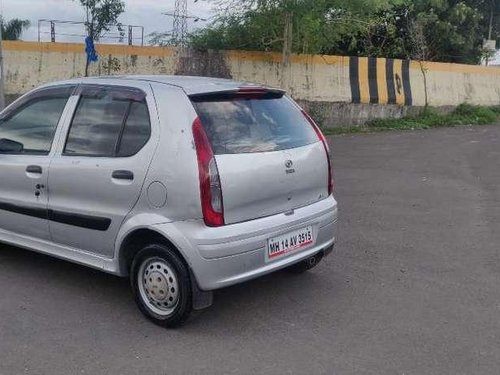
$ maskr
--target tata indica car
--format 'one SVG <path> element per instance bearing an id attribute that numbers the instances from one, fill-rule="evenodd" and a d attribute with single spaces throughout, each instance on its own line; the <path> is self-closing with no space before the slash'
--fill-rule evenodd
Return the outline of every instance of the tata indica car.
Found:
<path id="1" fill-rule="evenodd" d="M 192 310 L 208 307 L 212 302 L 212 291 L 285 268 L 299 272 L 309 270 L 333 249 L 338 206 L 332 194 L 333 184 L 328 145 L 324 136 L 309 116 L 281 90 L 221 79 L 172 76 L 123 76 L 78 79 L 48 84 L 26 94 L 3 111 L 0 117 L 0 241 L 99 269 L 120 276 L 129 276 L 136 303 L 145 316 L 159 325 L 173 327 L 185 321 Z"/>

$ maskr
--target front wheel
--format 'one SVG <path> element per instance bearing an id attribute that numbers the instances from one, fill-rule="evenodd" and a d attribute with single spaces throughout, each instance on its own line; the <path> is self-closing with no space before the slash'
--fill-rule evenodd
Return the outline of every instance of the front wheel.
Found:
<path id="1" fill-rule="evenodd" d="M 153 244 L 145 247 L 135 255 L 131 268 L 131 277 L 132 289 L 136 303 L 143 314 L 150 320 L 160 326 L 173 328 L 182 324 L 190 315 L 192 308 L 192 296 L 189 272 L 181 258 L 170 248 L 162 244 Z"/>

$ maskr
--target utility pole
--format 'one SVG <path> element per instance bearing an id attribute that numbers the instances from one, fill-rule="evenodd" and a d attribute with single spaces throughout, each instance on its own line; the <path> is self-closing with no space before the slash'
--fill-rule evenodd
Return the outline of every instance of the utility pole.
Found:
<path id="1" fill-rule="evenodd" d="M 282 62 L 284 67 L 288 66 L 291 54 L 292 49 L 293 37 L 293 17 L 292 12 L 288 11 L 285 14 L 285 23 L 284 34 L 283 55 Z"/>
<path id="2" fill-rule="evenodd" d="M 283 46 L 282 56 L 281 79 L 281 85 L 283 89 L 288 90 L 289 79 L 290 70 L 289 68 L 293 42 L 293 14 L 292 10 L 286 10 L 284 17 L 285 25 L 284 29 Z"/>
<path id="3" fill-rule="evenodd" d="M 496 0 L 491 0 L 491 7 L 489 23 L 489 27 L 488 40 L 491 40 L 492 36 L 493 24 L 495 1 Z"/>
<path id="4" fill-rule="evenodd" d="M 495 5 L 495 0 L 491 0 L 491 7 L 489 21 L 488 37 L 488 41 L 492 39 L 493 24 Z M 486 66 L 490 65 L 489 64 L 489 56 L 487 56 L 486 59 Z"/>
<path id="5" fill-rule="evenodd" d="M 5 75 L 4 74 L 3 53 L 3 42 L 2 33 L 3 25 L 3 21 L 4 20 L 0 19 L 0 110 L 3 110 L 5 107 L 5 100 L 4 83 L 4 79 Z"/>

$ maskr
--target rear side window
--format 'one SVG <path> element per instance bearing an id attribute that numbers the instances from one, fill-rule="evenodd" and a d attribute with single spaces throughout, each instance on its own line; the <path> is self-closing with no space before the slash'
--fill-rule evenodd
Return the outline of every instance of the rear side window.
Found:
<path id="1" fill-rule="evenodd" d="M 316 133 L 298 108 L 288 99 L 282 96 L 271 95 L 246 97 L 237 95 L 232 97 L 195 97 L 191 98 L 196 111 L 211 143 L 214 154 L 226 154 L 249 153 L 276 151 L 304 146 L 318 141 Z"/>
<path id="2" fill-rule="evenodd" d="M 147 142 L 150 136 L 150 121 L 144 94 L 138 91 L 115 88 L 90 87 L 83 90 L 79 103 L 75 112 L 66 143 L 64 154 L 84 156 L 119 157 L 131 156 L 137 153 Z"/>
<path id="3" fill-rule="evenodd" d="M 146 104 L 143 102 L 133 102 L 131 105 L 130 110 L 123 133 L 118 152 L 118 156 L 130 156 L 135 154 L 148 142 L 150 135 L 150 125 L 149 116 Z"/>

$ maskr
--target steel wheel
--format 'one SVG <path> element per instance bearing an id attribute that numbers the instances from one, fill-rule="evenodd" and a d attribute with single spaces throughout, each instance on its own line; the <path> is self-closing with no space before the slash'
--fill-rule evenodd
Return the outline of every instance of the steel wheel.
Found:
<path id="1" fill-rule="evenodd" d="M 167 262 L 160 258 L 147 258 L 141 265 L 138 274 L 139 289 L 141 297 L 148 308 L 158 315 L 165 316 L 172 314 L 179 301 L 179 288 L 176 274 Z"/>
<path id="2" fill-rule="evenodd" d="M 166 327 L 176 327 L 183 323 L 189 316 L 192 310 L 192 292 L 189 271 L 183 260 L 176 251 L 163 244 L 150 244 L 141 249 L 135 256 L 132 262 L 130 271 L 132 291 L 138 307 L 145 316 L 156 324 Z"/>

